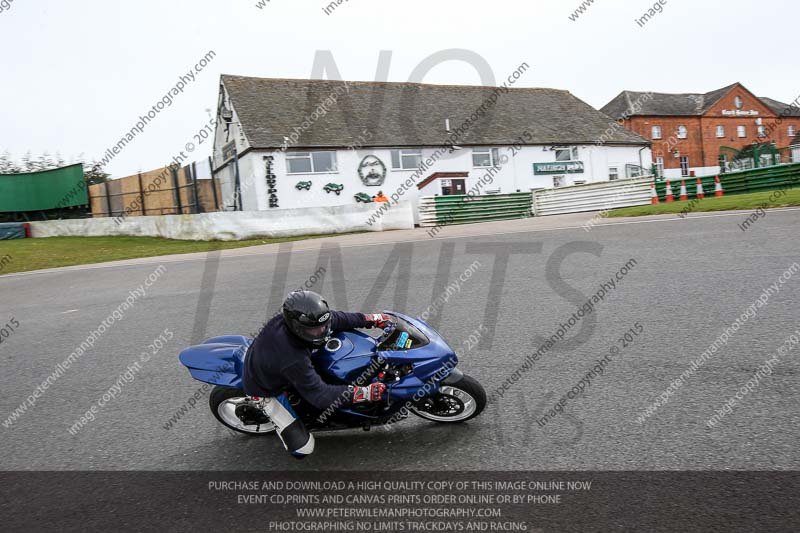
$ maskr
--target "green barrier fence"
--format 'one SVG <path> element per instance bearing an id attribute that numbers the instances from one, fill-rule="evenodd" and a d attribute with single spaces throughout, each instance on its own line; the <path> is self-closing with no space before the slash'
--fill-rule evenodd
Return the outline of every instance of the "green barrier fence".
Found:
<path id="1" fill-rule="evenodd" d="M 721 184 L 725 195 L 759 192 L 784 188 L 790 188 L 800 184 L 800 163 L 766 167 L 733 173 L 719 174 Z M 688 177 L 677 179 L 669 179 L 676 202 L 679 198 L 681 180 L 685 181 L 689 199 L 696 199 L 697 187 L 697 177 Z M 706 197 L 714 196 L 715 182 L 716 175 L 700 177 Z M 660 200 L 664 202 L 666 195 L 666 179 L 661 178 L 656 181 L 656 190 Z"/>
<path id="2" fill-rule="evenodd" d="M 438 196 L 434 198 L 435 204 L 435 220 L 437 224 L 444 225 L 457 224 L 530 217 L 532 197 L 530 193 L 510 193 L 469 197 L 464 195 L 444 196 Z"/>
<path id="3" fill-rule="evenodd" d="M 68 207 L 87 205 L 88 199 L 82 164 L 77 164 L 62 168 L 32 173 L 0 175 L 0 213 L 43 211 Z"/>

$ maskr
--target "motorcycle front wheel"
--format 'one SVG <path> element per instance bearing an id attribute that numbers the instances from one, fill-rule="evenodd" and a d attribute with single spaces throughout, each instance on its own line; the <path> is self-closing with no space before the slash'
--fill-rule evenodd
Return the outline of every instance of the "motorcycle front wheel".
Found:
<path id="1" fill-rule="evenodd" d="M 274 425 L 262 411 L 252 406 L 248 396 L 242 389 L 228 387 L 216 386 L 212 391 L 209 398 L 209 405 L 212 413 L 220 423 L 234 431 L 252 436 L 261 436 L 273 433 L 275 429 Z"/>
<path id="2" fill-rule="evenodd" d="M 422 399 L 412 406 L 410 410 L 419 417 L 441 423 L 453 423 L 467 421 L 479 415 L 485 408 L 487 401 L 485 390 L 479 382 L 469 376 L 465 375 L 458 382 L 441 386 L 437 394 Z"/>

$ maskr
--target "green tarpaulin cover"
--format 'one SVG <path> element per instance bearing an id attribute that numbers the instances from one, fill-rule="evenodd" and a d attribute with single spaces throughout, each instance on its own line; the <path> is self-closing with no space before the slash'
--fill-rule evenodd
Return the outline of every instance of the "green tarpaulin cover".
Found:
<path id="1" fill-rule="evenodd" d="M 88 197 L 85 184 L 83 169 L 81 163 L 57 169 L 32 173 L 5 175 L 0 175 L 0 212 L 12 212 L 41 211 L 66 207 L 79 206 L 88 204 Z"/>

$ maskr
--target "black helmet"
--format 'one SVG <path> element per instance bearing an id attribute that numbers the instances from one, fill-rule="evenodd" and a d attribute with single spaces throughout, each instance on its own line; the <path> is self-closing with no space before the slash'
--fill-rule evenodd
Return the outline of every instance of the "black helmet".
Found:
<path id="1" fill-rule="evenodd" d="M 295 291 L 288 296 L 283 306 L 282 313 L 285 321 L 289 328 L 297 337 L 306 342 L 316 346 L 323 346 L 331 333 L 331 313 L 327 302 L 317 293 L 310 291 Z"/>

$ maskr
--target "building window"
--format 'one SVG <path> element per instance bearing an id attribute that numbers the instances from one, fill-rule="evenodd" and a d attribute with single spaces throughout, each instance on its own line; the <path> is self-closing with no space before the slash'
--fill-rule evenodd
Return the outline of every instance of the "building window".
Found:
<path id="1" fill-rule="evenodd" d="M 740 96 L 736 96 L 734 100 L 735 105 L 736 109 L 741 110 L 743 106 L 743 100 Z"/>
<path id="2" fill-rule="evenodd" d="M 652 126 L 651 131 L 651 135 L 652 139 L 661 139 L 662 137 L 662 130 L 661 126 Z"/>
<path id="3" fill-rule="evenodd" d="M 629 178 L 635 178 L 639 177 L 643 175 L 642 168 L 638 165 L 630 164 L 626 164 L 626 173 Z"/>
<path id="4" fill-rule="evenodd" d="M 287 152 L 286 156 L 287 166 L 287 173 L 293 174 L 337 172 L 336 157 L 336 152 L 330 151 L 316 151 L 314 152 Z"/>
<path id="5" fill-rule="evenodd" d="M 680 125 L 682 126 L 678 126 L 677 133 L 677 137 L 680 139 L 687 139 L 688 137 L 688 130 L 686 126 Z"/>
<path id="6" fill-rule="evenodd" d="M 655 159 L 658 176 L 660 177 L 664 176 L 664 158 L 662 157 L 656 157 Z"/>
<path id="7" fill-rule="evenodd" d="M 560 147 L 555 149 L 556 157 L 556 161 L 578 161 L 578 151 L 577 147 Z"/>
<path id="8" fill-rule="evenodd" d="M 788 126 L 788 133 L 789 137 L 793 137 L 796 136 L 796 126 L 792 125 Z"/>
<path id="9" fill-rule="evenodd" d="M 225 162 L 229 160 L 234 158 L 236 154 L 236 146 L 235 141 L 231 141 L 222 147 L 222 161 Z"/>
<path id="10" fill-rule="evenodd" d="M 689 160 L 688 156 L 681 156 L 680 158 L 681 174 L 684 178 L 689 176 Z"/>
<path id="11" fill-rule="evenodd" d="M 618 180 L 619 178 L 619 168 L 617 167 L 609 167 L 609 180 L 611 181 Z"/>
<path id="12" fill-rule="evenodd" d="M 494 148 L 491 149 L 475 148 L 472 153 L 473 167 L 480 168 L 492 167 L 497 164 L 499 160 L 498 149 Z"/>
<path id="13" fill-rule="evenodd" d="M 422 150 L 391 150 L 392 168 L 396 170 L 414 170 L 420 167 L 422 162 Z"/>
<path id="14" fill-rule="evenodd" d="M 766 127 L 763 125 L 759 125 L 757 129 L 758 135 L 760 137 L 766 137 L 767 135 L 766 131 Z"/>
<path id="15" fill-rule="evenodd" d="M 565 184 L 565 177 L 563 176 L 553 176 L 553 187 L 556 188 L 563 187 Z"/>
<path id="16" fill-rule="evenodd" d="M 746 130 L 746 126 L 742 125 L 741 125 L 737 127 L 737 134 L 739 138 L 746 138 L 747 136 Z"/>
<path id="17" fill-rule="evenodd" d="M 716 137 L 719 138 L 724 138 L 725 136 L 725 127 L 722 125 L 718 125 L 716 128 Z"/>

